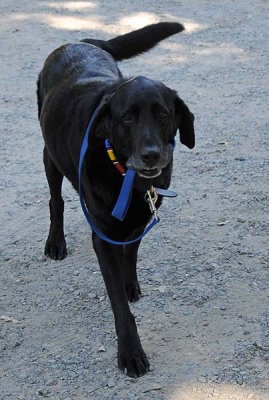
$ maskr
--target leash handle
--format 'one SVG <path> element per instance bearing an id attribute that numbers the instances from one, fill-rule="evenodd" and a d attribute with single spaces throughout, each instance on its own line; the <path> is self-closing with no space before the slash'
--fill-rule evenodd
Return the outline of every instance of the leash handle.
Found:
<path id="1" fill-rule="evenodd" d="M 105 108 L 106 102 L 100 104 L 96 109 L 86 129 L 82 144 L 81 146 L 79 162 L 79 195 L 80 199 L 81 207 L 86 218 L 90 226 L 94 233 L 107 243 L 115 245 L 126 245 L 134 243 L 140 240 L 159 222 L 159 219 L 156 215 L 145 229 L 143 233 L 134 239 L 127 241 L 116 241 L 111 239 L 104 234 L 99 230 L 94 222 L 91 217 L 87 209 L 84 197 L 82 185 L 82 170 L 83 164 L 88 147 L 89 136 L 95 121 L 100 112 Z M 132 181 L 134 177 L 133 172 L 130 172 L 129 176 Z M 117 203 L 113 211 L 114 213 Z M 127 206 L 125 215 L 128 209 Z M 130 201 L 130 199 L 127 200 Z M 130 170 L 131 171 L 135 170 Z M 123 189 L 123 184 L 122 189 Z"/>

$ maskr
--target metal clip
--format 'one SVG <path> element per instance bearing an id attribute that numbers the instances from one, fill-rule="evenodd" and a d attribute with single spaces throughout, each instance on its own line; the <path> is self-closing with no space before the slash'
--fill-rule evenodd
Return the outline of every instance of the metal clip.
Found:
<path id="1" fill-rule="evenodd" d="M 155 205 L 157 201 L 158 197 L 158 195 L 154 187 L 152 185 L 151 188 L 148 190 L 147 191 L 145 195 L 145 200 L 148 202 L 151 213 L 154 215 L 155 219 L 157 219 L 157 210 Z"/>

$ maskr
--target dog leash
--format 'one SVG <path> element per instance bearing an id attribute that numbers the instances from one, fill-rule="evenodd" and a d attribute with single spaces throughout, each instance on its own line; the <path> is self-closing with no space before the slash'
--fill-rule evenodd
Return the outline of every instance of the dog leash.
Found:
<path id="1" fill-rule="evenodd" d="M 103 101 L 95 110 L 86 129 L 80 151 L 79 164 L 79 194 L 81 206 L 86 219 L 94 233 L 109 244 L 118 245 L 126 245 L 134 243 L 142 239 L 160 220 L 157 214 L 157 210 L 155 206 L 158 196 L 156 190 L 148 190 L 145 195 L 145 199 L 148 203 L 153 217 L 151 221 L 146 227 L 142 234 L 135 238 L 129 241 L 116 241 L 108 237 L 100 231 L 91 217 L 86 205 L 82 185 L 82 170 L 84 161 L 88 146 L 90 134 L 94 126 L 96 119 L 106 107 L 107 102 Z M 124 178 L 120 193 L 116 204 L 112 212 L 113 216 L 121 221 L 124 219 L 128 210 L 132 195 L 134 179 L 136 173 L 134 169 L 129 168 L 124 175 Z M 159 194 L 163 196 L 174 197 L 178 194 L 177 193 L 163 189 L 159 189 Z"/>

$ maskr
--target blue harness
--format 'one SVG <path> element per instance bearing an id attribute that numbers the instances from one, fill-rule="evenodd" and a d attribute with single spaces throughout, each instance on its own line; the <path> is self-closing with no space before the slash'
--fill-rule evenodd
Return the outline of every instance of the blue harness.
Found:
<path id="1" fill-rule="evenodd" d="M 100 103 L 93 114 L 91 119 L 86 129 L 80 151 L 79 166 L 79 194 L 81 206 L 84 214 L 90 226 L 94 233 L 107 243 L 115 245 L 126 245 L 134 243 L 141 240 L 159 221 L 159 218 L 156 213 L 151 209 L 153 214 L 153 218 L 147 226 L 142 234 L 135 238 L 129 241 L 116 241 L 109 238 L 99 230 L 89 213 L 85 202 L 82 184 L 82 170 L 85 157 L 88 148 L 89 138 L 94 125 L 95 120 L 107 103 Z M 119 196 L 111 215 L 121 221 L 123 221 L 129 208 L 133 190 L 133 186 L 136 173 L 134 169 L 129 168 L 126 172 Z M 175 197 L 177 194 L 171 191 L 167 191 L 163 189 L 159 189 L 161 195 L 164 196 Z"/>

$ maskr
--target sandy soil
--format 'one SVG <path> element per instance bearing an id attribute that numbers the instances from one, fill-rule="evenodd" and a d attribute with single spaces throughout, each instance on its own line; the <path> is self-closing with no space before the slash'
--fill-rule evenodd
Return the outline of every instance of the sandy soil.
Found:
<path id="1" fill-rule="evenodd" d="M 11 0 L 1 3 L 1 171 L 0 192 L 1 236 L 0 341 L 0 398 L 16 400 L 48 398 L 70 400 L 107 399 L 202 400 L 214 398 L 222 400 L 269 400 L 269 392 L 268 185 L 268 50 L 269 44 L 268 1 L 184 1 L 122 1 L 69 2 Z M 196 116 L 197 146 L 192 152 L 177 144 L 172 188 L 180 193 L 177 199 L 165 201 L 160 213 L 162 223 L 142 243 L 139 260 L 139 277 L 144 296 L 133 307 L 143 344 L 154 370 L 138 380 L 128 378 L 119 372 L 116 366 L 116 346 L 112 315 L 104 286 L 90 241 L 89 229 L 84 220 L 77 196 L 67 182 L 64 188 L 66 207 L 65 225 L 69 254 L 65 261 L 54 262 L 43 257 L 43 249 L 48 230 L 48 190 L 42 163 L 42 141 L 37 116 L 35 85 L 37 75 L 47 55 L 60 44 L 88 37 L 106 38 L 160 20 L 178 20 L 186 25 L 187 31 L 164 42 L 149 54 L 121 64 L 126 75 L 142 74 L 162 81 L 179 92 Z"/>

